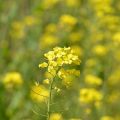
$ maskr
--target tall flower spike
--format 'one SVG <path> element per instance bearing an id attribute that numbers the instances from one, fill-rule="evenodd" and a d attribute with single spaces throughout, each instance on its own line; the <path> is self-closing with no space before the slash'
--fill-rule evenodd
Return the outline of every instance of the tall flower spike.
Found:
<path id="1" fill-rule="evenodd" d="M 66 70 L 64 69 L 64 65 L 70 65 L 72 64 L 79 65 L 81 61 L 80 60 L 76 54 L 75 56 L 73 49 L 72 51 L 70 47 L 63 47 L 65 48 L 58 47 L 54 47 L 52 51 L 48 51 L 50 52 L 44 54 L 44 55 L 47 60 L 47 61 L 40 64 L 39 65 L 40 68 L 47 68 L 47 72 L 53 76 L 49 78 L 46 78 L 43 82 L 44 84 L 48 84 L 49 86 L 49 96 L 47 104 L 47 120 L 51 119 L 50 118 L 50 110 L 51 110 L 50 108 L 52 92 L 54 84 L 55 78 L 57 76 L 61 79 L 63 80 L 67 78 L 67 76 L 72 75 L 77 76 L 81 75 L 80 74 L 79 70 L 74 69 L 70 69 Z M 56 87 L 55 91 L 60 92 L 60 89 Z"/>

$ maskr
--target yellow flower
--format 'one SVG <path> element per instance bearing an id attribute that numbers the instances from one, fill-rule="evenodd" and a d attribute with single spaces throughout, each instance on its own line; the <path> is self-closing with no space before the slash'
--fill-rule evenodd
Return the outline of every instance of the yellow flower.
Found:
<path id="1" fill-rule="evenodd" d="M 38 86 L 35 85 L 33 86 L 32 87 L 31 91 L 30 96 L 32 99 L 33 100 L 37 102 L 45 102 L 45 99 L 46 101 L 49 95 L 49 93 L 47 89 L 42 85 L 36 85 Z"/>
<path id="2" fill-rule="evenodd" d="M 98 102 L 102 100 L 103 96 L 104 95 L 100 94 L 102 93 L 93 88 L 82 88 L 80 91 L 80 98 L 79 99 L 80 103 L 86 103 L 84 104 L 94 103 Z"/>
<path id="3" fill-rule="evenodd" d="M 114 120 L 114 118 L 109 116 L 104 116 L 99 120 Z"/>
<path id="4" fill-rule="evenodd" d="M 73 85 L 74 81 L 74 78 L 71 76 L 69 76 L 62 79 L 62 84 L 64 85 L 68 88 L 69 88 Z"/>
<path id="5" fill-rule="evenodd" d="M 72 32 L 69 36 L 70 41 L 73 43 L 80 42 L 83 35 L 84 34 L 80 31 L 76 31 L 78 32 Z"/>
<path id="6" fill-rule="evenodd" d="M 86 65 L 88 67 L 93 67 L 97 65 L 97 60 L 93 58 L 91 58 L 87 60 Z"/>
<path id="7" fill-rule="evenodd" d="M 48 79 L 46 79 L 42 81 L 44 82 L 42 83 L 46 84 L 50 84 L 50 80 Z"/>
<path id="8" fill-rule="evenodd" d="M 89 85 L 101 85 L 102 83 L 102 79 L 96 76 L 91 74 L 87 74 L 85 77 L 85 83 Z"/>
<path id="9" fill-rule="evenodd" d="M 65 1 L 67 6 L 70 7 L 76 7 L 80 5 L 80 0 L 67 0 Z"/>
<path id="10" fill-rule="evenodd" d="M 120 32 L 118 32 L 114 34 L 112 38 L 113 42 L 117 45 L 119 45 L 120 43 Z"/>
<path id="11" fill-rule="evenodd" d="M 48 66 L 49 65 L 45 62 L 41 63 L 43 64 L 39 64 L 39 67 L 43 68 Z"/>
<path id="12" fill-rule="evenodd" d="M 59 2 L 59 0 L 43 0 L 43 3 L 42 4 L 45 9 L 51 8 Z"/>
<path id="13" fill-rule="evenodd" d="M 74 50 L 72 51 L 75 51 L 75 54 L 81 57 L 83 55 L 83 51 L 81 47 L 77 45 L 74 45 L 70 47 Z"/>
<path id="14" fill-rule="evenodd" d="M 43 55 L 50 61 L 55 59 L 55 56 L 54 51 L 50 51 L 47 53 Z"/>
<path id="15" fill-rule="evenodd" d="M 25 35 L 25 26 L 22 22 L 16 21 L 12 23 L 12 28 L 10 32 L 11 37 L 17 39 L 22 39 Z"/>
<path id="16" fill-rule="evenodd" d="M 48 24 L 45 29 L 47 33 L 55 33 L 57 31 L 57 27 L 56 24 L 52 23 L 50 24 Z"/>
<path id="17" fill-rule="evenodd" d="M 68 76 L 71 75 L 78 76 L 80 75 L 80 71 L 79 71 L 75 69 L 66 70 L 62 68 L 64 64 L 65 65 L 74 64 L 78 65 L 80 64 L 80 60 L 77 55 L 74 54 L 73 50 L 69 47 L 59 48 L 61 47 L 56 47 L 52 49 L 54 50 L 53 51 L 49 51 L 49 52 L 44 54 L 44 55 L 47 59 L 47 64 L 46 62 L 39 65 L 41 67 L 45 67 L 49 68 L 47 70 L 50 75 L 50 79 L 51 79 L 56 76 L 57 76 L 62 79 L 64 79 Z M 49 75 L 48 78 L 49 80 Z"/>
<path id="18" fill-rule="evenodd" d="M 3 84 L 4 84 L 6 88 L 11 88 L 17 86 L 21 86 L 23 84 L 23 80 L 21 74 L 17 72 L 10 72 L 6 74 L 3 79 Z"/>
<path id="19" fill-rule="evenodd" d="M 106 47 L 102 45 L 96 45 L 93 49 L 93 53 L 94 53 L 99 56 L 103 56 L 107 54 L 108 51 Z"/>
<path id="20" fill-rule="evenodd" d="M 63 14 L 60 18 L 60 23 L 64 25 L 74 26 L 77 22 L 77 19 L 74 17 L 70 15 L 66 14 L 64 16 Z"/>
<path id="21" fill-rule="evenodd" d="M 25 25 L 30 26 L 36 25 L 38 23 L 37 19 L 33 16 L 26 16 L 23 21 L 25 24 Z"/>
<path id="22" fill-rule="evenodd" d="M 46 33 L 48 34 L 45 33 L 40 39 L 40 48 L 46 48 L 48 46 L 54 46 L 58 44 L 59 42 L 59 38 L 57 36 L 53 35 Z"/>
<path id="23" fill-rule="evenodd" d="M 59 113 L 52 113 L 50 116 L 50 120 L 63 120 L 63 118 L 61 114 Z"/>

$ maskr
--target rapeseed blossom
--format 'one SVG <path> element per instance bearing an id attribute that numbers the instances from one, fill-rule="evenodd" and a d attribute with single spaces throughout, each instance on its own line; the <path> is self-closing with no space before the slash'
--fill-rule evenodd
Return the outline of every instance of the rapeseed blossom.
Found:
<path id="1" fill-rule="evenodd" d="M 89 85 L 98 85 L 98 86 L 102 84 L 102 79 L 94 75 L 90 74 L 89 74 L 85 76 L 85 83 Z"/>
<path id="2" fill-rule="evenodd" d="M 23 80 L 21 74 L 18 72 L 10 72 L 6 73 L 3 79 L 3 83 L 6 88 L 11 88 L 15 87 L 20 86 L 23 84 Z"/>
<path id="3" fill-rule="evenodd" d="M 31 99 L 38 102 L 45 102 L 47 99 L 49 95 L 48 90 L 42 85 L 39 84 L 37 85 L 32 86 L 31 92 L 30 95 Z"/>
<path id="4" fill-rule="evenodd" d="M 73 51 L 72 51 L 70 47 L 66 48 L 55 47 L 54 49 L 53 47 L 53 51 L 49 51 L 48 53 L 44 54 L 45 58 L 46 56 L 47 62 L 42 62 L 44 63 L 39 64 L 39 67 L 47 67 L 48 72 L 52 74 L 53 76 L 57 74 L 58 73 L 59 78 L 61 75 L 62 74 L 66 75 L 65 74 L 65 70 L 63 74 L 63 72 L 61 72 L 60 67 L 61 69 L 63 65 L 69 65 L 74 64 L 79 65 L 80 63 L 80 61 L 77 55 L 75 55 Z M 67 75 L 70 71 L 71 72 L 74 74 L 78 74 L 80 73 L 76 70 L 75 69 L 67 71 L 66 72 Z"/>
<path id="5" fill-rule="evenodd" d="M 61 114 L 59 113 L 52 113 L 50 116 L 50 120 L 63 120 L 63 118 Z"/>
<path id="6" fill-rule="evenodd" d="M 93 88 L 84 88 L 80 89 L 80 95 L 79 100 L 80 102 L 85 104 L 89 104 L 93 103 L 94 104 L 100 102 L 102 100 L 103 96 L 101 92 Z"/>
<path id="7" fill-rule="evenodd" d="M 99 120 L 113 120 L 115 119 L 109 116 L 104 116 Z"/>

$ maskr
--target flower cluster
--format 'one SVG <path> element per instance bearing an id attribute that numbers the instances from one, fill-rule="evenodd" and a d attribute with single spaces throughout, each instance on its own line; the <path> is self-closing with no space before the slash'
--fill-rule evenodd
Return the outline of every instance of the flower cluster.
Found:
<path id="1" fill-rule="evenodd" d="M 43 68 L 47 67 L 47 71 L 54 76 L 57 74 L 59 78 L 63 79 L 64 78 L 69 74 L 73 74 L 77 76 L 81 73 L 78 70 L 74 69 L 67 70 L 63 69 L 63 66 L 68 65 L 69 65 L 73 64 L 78 65 L 80 64 L 80 60 L 77 55 L 74 54 L 73 50 L 69 47 L 65 48 L 67 47 L 62 48 L 58 47 L 56 47 L 52 49 L 54 50 L 52 51 L 47 52 L 49 53 L 44 54 L 44 55 L 47 60 L 47 62 L 42 62 L 44 63 L 39 64 L 39 67 Z"/>

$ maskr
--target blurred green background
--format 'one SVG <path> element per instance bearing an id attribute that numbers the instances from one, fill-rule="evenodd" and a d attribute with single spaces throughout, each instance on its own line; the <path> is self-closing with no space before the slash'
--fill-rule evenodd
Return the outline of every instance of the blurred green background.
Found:
<path id="1" fill-rule="evenodd" d="M 49 90 L 43 84 L 43 79 L 48 75 L 38 68 L 38 64 L 43 61 L 44 61 L 43 54 L 57 46 L 64 47 L 70 46 L 76 53 L 82 61 L 80 66 L 77 67 L 81 73 L 80 77 L 75 79 L 69 78 L 66 80 L 58 83 L 58 87 L 62 90 L 54 95 L 54 104 L 52 106 L 52 114 L 51 120 L 120 120 L 120 45 L 120 0 L 0 0 L 0 120 L 46 120 L 45 113 L 46 115 L 46 105 L 45 100 L 38 95 L 32 92 L 32 88 L 38 92 L 45 93 Z M 35 87 L 35 81 L 41 83 L 40 87 Z"/>

